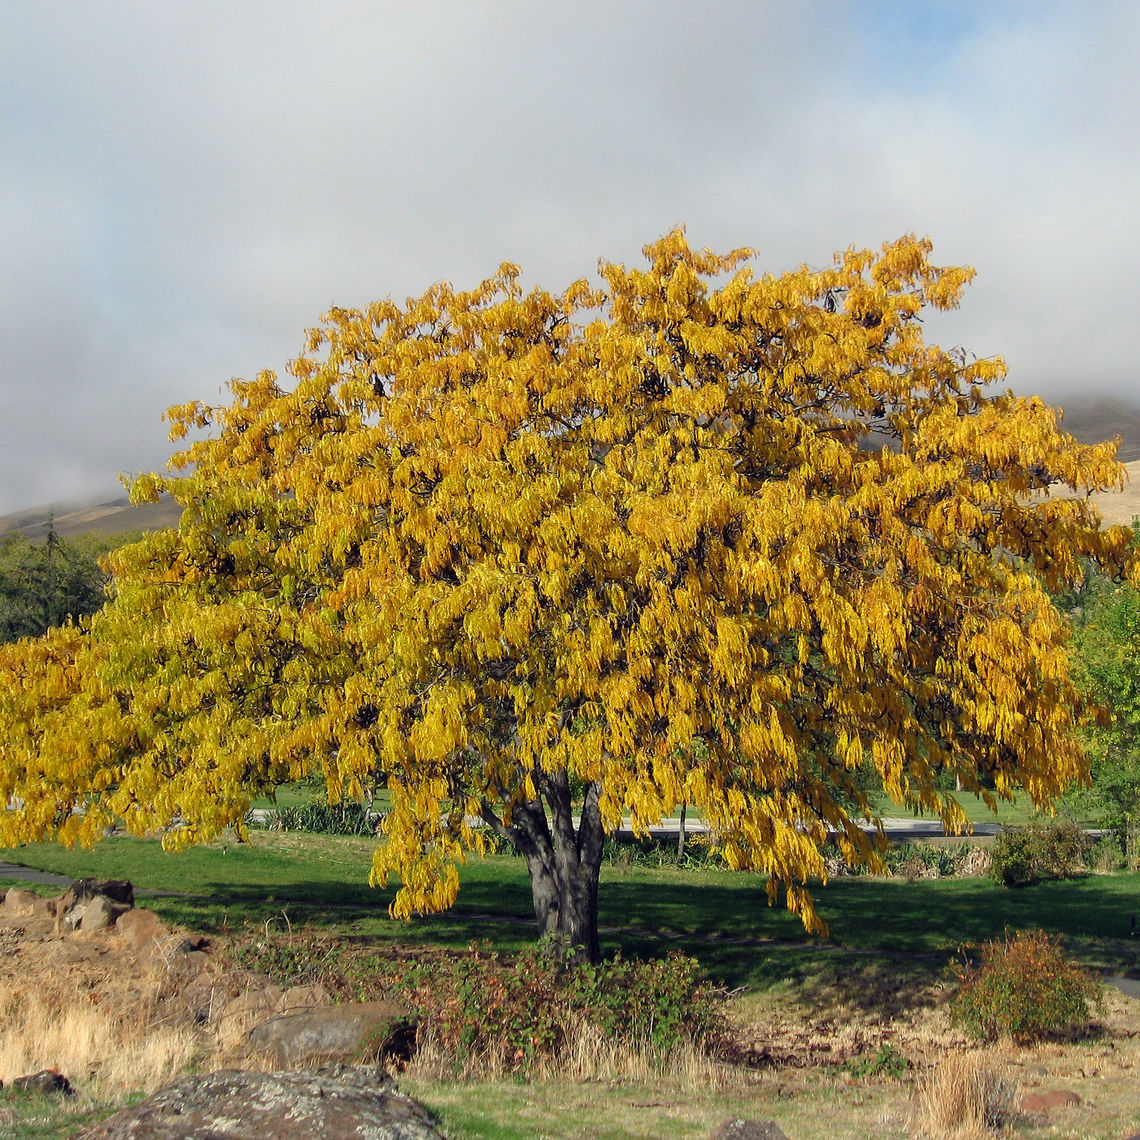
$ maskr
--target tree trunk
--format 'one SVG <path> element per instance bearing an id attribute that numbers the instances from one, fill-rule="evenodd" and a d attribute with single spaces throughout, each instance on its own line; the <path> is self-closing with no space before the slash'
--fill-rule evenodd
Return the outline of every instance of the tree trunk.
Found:
<path id="1" fill-rule="evenodd" d="M 541 798 L 514 808 L 511 824 L 504 827 L 485 807 L 483 816 L 512 841 L 526 860 L 531 882 L 533 902 L 540 938 L 549 939 L 551 950 L 560 954 L 568 961 L 598 962 L 601 958 L 598 931 L 598 884 L 604 835 L 598 803 L 600 784 L 590 784 L 577 826 L 573 817 L 567 773 L 542 774 L 538 780 Z"/>
<path id="2" fill-rule="evenodd" d="M 678 861 L 682 859 L 684 854 L 686 839 L 686 824 L 687 802 L 683 802 L 681 806 L 676 854 Z"/>

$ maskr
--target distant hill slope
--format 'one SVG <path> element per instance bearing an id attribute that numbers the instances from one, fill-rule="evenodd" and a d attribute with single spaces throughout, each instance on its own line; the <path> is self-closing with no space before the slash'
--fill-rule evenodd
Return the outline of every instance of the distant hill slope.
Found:
<path id="1" fill-rule="evenodd" d="M 1128 468 L 1130 479 L 1123 492 L 1098 497 L 1101 511 L 1107 524 L 1129 524 L 1134 516 L 1140 515 L 1140 408 L 1110 397 L 1097 396 L 1082 403 L 1071 397 L 1060 402 L 1064 408 L 1063 427 L 1084 443 L 1092 443 L 1119 436 L 1122 440 L 1118 455 Z M 132 508 L 124 494 L 95 503 L 55 505 L 54 524 L 57 532 L 66 537 L 90 530 L 115 535 L 137 530 L 149 531 L 177 525 L 181 510 L 170 500 Z M 39 507 L 0 517 L 0 534 L 17 531 L 33 538 L 42 537 L 51 508 Z"/>
<path id="2" fill-rule="evenodd" d="M 1129 479 L 1122 492 L 1101 495 L 1097 496 L 1097 503 L 1105 525 L 1130 525 L 1134 517 L 1140 516 L 1140 458 L 1131 462 L 1126 463 Z"/>
<path id="3" fill-rule="evenodd" d="M 1122 441 L 1117 456 L 1123 463 L 1130 464 L 1140 459 L 1140 409 L 1112 398 L 1100 397 L 1085 404 L 1072 403 L 1064 407 L 1062 427 L 1083 443 L 1093 443 L 1120 436 Z"/>
<path id="4" fill-rule="evenodd" d="M 63 504 L 54 508 L 46 507 L 35 508 L 0 517 L 0 534 L 15 531 L 33 539 L 42 537 L 49 518 L 52 518 L 56 532 L 64 537 L 95 531 L 111 535 L 117 535 L 135 531 L 153 531 L 177 525 L 182 510 L 173 500 L 165 499 L 158 503 L 131 506 L 125 495 L 114 499 L 92 504 Z"/>

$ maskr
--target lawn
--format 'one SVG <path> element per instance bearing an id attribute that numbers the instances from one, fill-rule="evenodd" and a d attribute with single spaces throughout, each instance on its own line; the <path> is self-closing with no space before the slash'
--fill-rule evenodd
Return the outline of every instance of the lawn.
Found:
<path id="1" fill-rule="evenodd" d="M 1004 930 L 1037 927 L 1063 934 L 1073 956 L 1088 965 L 1120 973 L 1140 969 L 1140 939 L 1132 937 L 1132 918 L 1140 909 L 1140 875 L 1095 875 L 1013 891 L 985 879 L 914 880 L 850 877 L 815 886 L 816 905 L 830 928 L 828 939 L 811 938 L 782 906 L 768 907 L 760 877 L 717 869 L 654 868 L 622 864 L 603 867 L 600 907 L 603 952 L 645 957 L 675 948 L 698 957 L 714 977 L 728 985 L 766 986 L 803 973 L 805 967 L 838 954 L 886 956 L 895 960 L 944 964 L 964 945 L 1002 935 Z M 524 862 L 506 855 L 474 860 L 461 869 L 461 892 L 453 911 L 403 922 L 386 916 L 393 889 L 377 890 L 367 884 L 373 840 L 276 832 L 254 832 L 252 844 L 214 843 L 176 854 L 164 853 L 154 841 L 113 836 L 89 852 L 39 844 L 0 853 L 0 860 L 67 875 L 130 879 L 138 890 L 169 892 L 146 901 L 167 919 L 208 933 L 271 921 L 351 933 L 374 940 L 462 947 L 482 939 L 507 952 L 529 943 L 536 932 Z"/>

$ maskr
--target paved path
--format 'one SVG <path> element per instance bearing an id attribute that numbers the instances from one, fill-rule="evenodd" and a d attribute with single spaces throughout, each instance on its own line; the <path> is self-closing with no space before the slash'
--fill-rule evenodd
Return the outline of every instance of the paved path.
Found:
<path id="1" fill-rule="evenodd" d="M 72 876 L 67 876 L 18 865 L 0 862 L 0 880 L 9 879 L 53 885 L 65 888 L 70 887 L 75 880 Z M 211 896 L 187 895 L 182 892 L 178 892 L 144 889 L 138 889 L 134 892 L 136 897 L 194 897 L 198 898 Z"/>
<path id="2" fill-rule="evenodd" d="M 70 877 L 21 866 L 5 863 L 0 863 L 0 879 L 13 879 L 69 887 L 74 880 Z"/>
<path id="3" fill-rule="evenodd" d="M 884 817 L 882 823 L 888 838 L 894 841 L 908 841 L 941 837 L 947 834 L 941 821 L 898 817 Z M 676 818 L 664 820 L 657 826 L 649 828 L 649 836 L 655 839 L 666 839 L 677 836 L 680 828 L 680 820 Z M 975 824 L 971 834 L 975 836 L 990 836 L 998 834 L 1003 826 L 995 822 L 980 822 Z M 711 829 L 701 820 L 686 820 L 686 834 L 692 836 L 707 835 Z M 632 829 L 626 825 L 617 834 L 625 840 L 633 837 Z M 864 831 L 872 833 L 876 830 L 871 824 L 860 824 Z M 967 834 L 960 838 L 969 838 Z"/>

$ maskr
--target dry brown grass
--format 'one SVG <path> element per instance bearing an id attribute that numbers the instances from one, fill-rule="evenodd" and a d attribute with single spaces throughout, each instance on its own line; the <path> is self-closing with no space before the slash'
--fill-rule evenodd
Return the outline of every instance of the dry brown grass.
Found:
<path id="1" fill-rule="evenodd" d="M 674 1048 L 664 1057 L 648 1049 L 634 1049 L 625 1044 L 608 1039 L 595 1025 L 583 1018 L 573 1027 L 557 1057 L 548 1063 L 536 1062 L 529 1079 L 540 1082 L 650 1081 L 666 1079 L 683 1089 L 707 1089 L 723 1084 L 725 1069 L 704 1050 L 690 1043 Z M 428 1023 L 421 1024 L 417 1037 L 415 1054 L 403 1071 L 417 1080 L 474 1080 L 493 1081 L 518 1079 L 513 1058 L 494 1045 L 471 1054 L 458 1064 L 454 1048 L 440 1041 Z"/>
<path id="2" fill-rule="evenodd" d="M 136 979 L 130 991 L 113 1000 L 88 972 L 45 972 L 26 979 L 14 974 L 0 980 L 0 1078 L 7 1083 L 18 1076 L 54 1068 L 80 1083 L 94 1095 L 111 1095 L 127 1090 L 148 1092 L 188 1069 L 203 1055 L 203 1037 L 187 1020 L 168 1021 L 161 1006 L 163 972 L 161 965 Z"/>
<path id="3" fill-rule="evenodd" d="M 911 1125 L 918 1134 L 938 1140 L 983 1140 L 1000 1129 L 1013 1110 L 1016 1085 L 1010 1076 L 1008 1064 L 992 1051 L 983 1054 L 972 1052 L 948 1052 L 917 1085 L 912 1110 Z"/>

